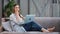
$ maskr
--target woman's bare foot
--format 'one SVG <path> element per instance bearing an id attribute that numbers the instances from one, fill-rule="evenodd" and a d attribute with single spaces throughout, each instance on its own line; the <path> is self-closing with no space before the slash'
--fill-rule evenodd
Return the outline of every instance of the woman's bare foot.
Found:
<path id="1" fill-rule="evenodd" d="M 52 31 L 56 28 L 54 27 L 46 29 L 42 28 L 42 32 L 54 32 Z"/>
<path id="2" fill-rule="evenodd" d="M 56 28 L 54 27 L 46 29 L 50 32 L 54 32 L 52 31 Z"/>
<path id="3" fill-rule="evenodd" d="M 49 31 L 43 28 L 42 27 L 42 32 L 49 32 Z"/>

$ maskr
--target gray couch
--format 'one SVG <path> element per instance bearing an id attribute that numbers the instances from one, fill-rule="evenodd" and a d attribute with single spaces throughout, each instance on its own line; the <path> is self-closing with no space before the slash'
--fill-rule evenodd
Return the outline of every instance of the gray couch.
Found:
<path id="1" fill-rule="evenodd" d="M 0 33 L 1 34 L 60 34 L 59 32 L 48 32 L 50 33 L 42 32 L 4 32 Z"/>
<path id="2" fill-rule="evenodd" d="M 35 20 L 37 23 L 38 24 L 45 28 L 47 28 L 55 26 L 54 32 L 60 32 L 60 17 L 36 17 Z"/>
<path id="3" fill-rule="evenodd" d="M 41 27 L 47 28 L 55 26 L 56 27 L 54 31 L 55 32 L 48 32 L 50 33 L 42 32 L 22 32 L 24 33 L 20 32 L 22 33 L 18 32 L 4 32 L 0 33 L 1 34 L 60 34 L 59 31 L 60 33 L 60 18 L 58 17 L 36 17 L 35 20 L 37 24 L 43 26 Z"/>
<path id="4" fill-rule="evenodd" d="M 60 18 L 58 17 L 37 17 L 36 16 L 35 21 L 38 25 L 40 25 L 45 28 L 47 28 L 55 26 L 54 32 L 60 32 Z"/>

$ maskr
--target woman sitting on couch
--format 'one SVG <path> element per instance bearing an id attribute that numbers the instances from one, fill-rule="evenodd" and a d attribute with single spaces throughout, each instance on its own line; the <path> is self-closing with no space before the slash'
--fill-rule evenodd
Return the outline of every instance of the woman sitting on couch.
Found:
<path id="1" fill-rule="evenodd" d="M 24 17 L 20 14 L 19 10 L 20 12 L 19 8 L 20 9 L 18 4 L 14 4 L 13 9 L 13 11 L 11 15 L 10 16 L 11 24 L 13 27 L 13 31 L 16 32 L 20 32 L 33 31 L 38 31 L 42 32 L 40 31 L 45 32 L 49 32 L 55 29 L 53 28 L 55 27 L 47 29 L 44 28 L 40 25 L 36 24 L 36 22 L 32 21 L 28 23 L 25 23 L 24 21 Z"/>

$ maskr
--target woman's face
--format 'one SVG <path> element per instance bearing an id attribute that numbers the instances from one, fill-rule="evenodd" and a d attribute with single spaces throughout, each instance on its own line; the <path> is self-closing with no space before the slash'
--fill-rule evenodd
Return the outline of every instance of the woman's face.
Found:
<path id="1" fill-rule="evenodd" d="M 19 9 L 19 5 L 16 5 L 14 8 L 15 11 L 19 11 L 20 7 Z"/>

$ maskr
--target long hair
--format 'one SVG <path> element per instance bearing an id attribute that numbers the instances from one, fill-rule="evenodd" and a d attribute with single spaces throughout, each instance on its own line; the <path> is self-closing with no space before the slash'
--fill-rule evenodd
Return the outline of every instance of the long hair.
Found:
<path id="1" fill-rule="evenodd" d="M 14 4 L 12 8 L 12 12 L 15 13 L 14 7 L 19 4 Z"/>
<path id="2" fill-rule="evenodd" d="M 16 5 L 20 5 L 18 4 L 14 4 L 13 7 L 13 9 Z M 19 12 L 19 16 L 23 19 L 24 19 L 20 14 Z M 14 13 L 15 13 L 14 9 L 11 11 Z"/>

